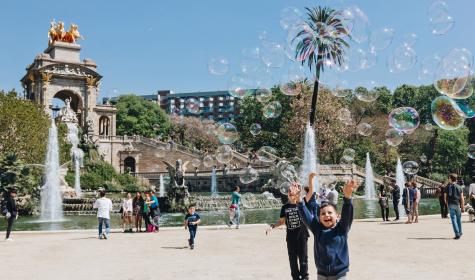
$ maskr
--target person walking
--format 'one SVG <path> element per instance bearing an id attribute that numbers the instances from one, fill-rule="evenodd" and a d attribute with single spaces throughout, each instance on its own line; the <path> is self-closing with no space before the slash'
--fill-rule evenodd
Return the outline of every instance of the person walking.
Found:
<path id="1" fill-rule="evenodd" d="M 414 200 L 414 191 L 411 184 L 412 183 L 406 182 L 402 197 L 402 202 L 404 206 L 406 214 L 408 219 L 405 223 L 408 224 L 412 223 L 413 206 Z"/>
<path id="2" fill-rule="evenodd" d="M 421 194 L 420 190 L 417 185 L 413 180 L 412 185 L 412 186 L 414 190 L 414 203 L 413 208 L 414 206 L 413 213 L 413 223 L 418 223 L 419 211 L 419 203 L 421 198 Z"/>
<path id="3" fill-rule="evenodd" d="M 399 219 L 399 210 L 400 192 L 400 187 L 396 184 L 392 184 L 392 191 L 391 191 L 393 207 L 395 214 L 396 217 L 395 217 L 394 221 L 398 221 Z"/>
<path id="4" fill-rule="evenodd" d="M 122 216 L 123 222 L 122 224 L 123 232 L 132 232 L 132 225 L 133 205 L 133 201 L 130 193 L 127 193 L 126 197 L 123 202 L 122 207 L 123 211 Z M 127 230 L 125 229 L 126 225 L 128 225 L 128 229 Z"/>
<path id="5" fill-rule="evenodd" d="M 381 209 L 381 213 L 383 221 L 389 221 L 389 199 L 387 194 L 384 188 L 384 186 L 380 186 L 379 191 L 379 202 Z"/>
<path id="6" fill-rule="evenodd" d="M 463 191 L 462 187 L 457 184 L 457 174 L 449 174 L 449 184 L 446 189 L 445 198 L 446 203 L 448 207 L 453 228 L 455 235 L 454 239 L 460 239 L 462 235 L 461 213 L 464 212 L 464 200 Z"/>
<path id="7" fill-rule="evenodd" d="M 108 198 L 106 198 L 106 193 L 103 189 L 100 193 L 101 198 L 97 199 L 94 203 L 93 207 L 94 209 L 98 209 L 97 216 L 99 225 L 98 228 L 99 235 L 98 238 L 101 239 L 108 239 L 110 236 L 110 212 L 112 211 L 113 207 L 112 201 Z M 103 226 L 103 222 L 105 225 L 105 232 L 104 234 L 102 230 Z"/>
<path id="8" fill-rule="evenodd" d="M 13 228 L 14 221 L 18 218 L 18 211 L 15 199 L 17 195 L 17 191 L 14 189 L 4 193 L 4 199 L 2 207 L 2 214 L 4 214 L 7 220 L 7 224 L 6 237 L 5 241 L 10 242 L 10 241 L 14 241 L 10 236 L 11 232 Z"/>
<path id="9" fill-rule="evenodd" d="M 241 195 L 239 194 L 240 190 L 240 186 L 236 186 L 231 196 L 230 216 L 230 220 L 228 226 L 231 227 L 232 225 L 236 225 L 236 229 L 239 229 L 240 221 L 240 209 L 239 204 L 241 200 Z"/>
<path id="10" fill-rule="evenodd" d="M 142 230 L 142 221 L 144 204 L 144 200 L 141 193 L 139 192 L 137 192 L 135 197 L 134 198 L 132 203 L 133 205 L 135 228 L 136 226 L 136 232 L 141 232 Z"/>
<path id="11" fill-rule="evenodd" d="M 446 203 L 445 198 L 446 186 L 448 185 L 448 181 L 445 183 L 440 185 L 436 190 L 436 194 L 439 200 L 440 210 L 442 219 L 443 218 L 448 218 L 448 207 Z"/>

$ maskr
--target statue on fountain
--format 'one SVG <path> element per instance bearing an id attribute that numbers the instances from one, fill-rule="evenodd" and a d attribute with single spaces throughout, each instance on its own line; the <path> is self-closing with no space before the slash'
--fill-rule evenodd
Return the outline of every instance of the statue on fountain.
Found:
<path id="1" fill-rule="evenodd" d="M 177 159 L 175 166 L 166 161 L 162 161 L 167 165 L 167 170 L 169 174 L 170 180 L 168 187 L 167 196 L 167 210 L 171 212 L 177 212 L 186 211 L 187 207 L 190 203 L 190 195 L 188 191 L 188 188 L 185 183 L 185 177 L 186 167 L 189 161 L 183 163 L 181 159 Z"/>
<path id="2" fill-rule="evenodd" d="M 76 112 L 72 109 L 70 104 L 71 104 L 72 99 L 70 98 L 66 98 L 64 102 L 65 102 L 65 106 L 62 108 L 61 109 L 58 115 L 58 117 L 60 117 L 61 122 L 70 123 L 78 123 L 78 118 L 77 120 Z"/>

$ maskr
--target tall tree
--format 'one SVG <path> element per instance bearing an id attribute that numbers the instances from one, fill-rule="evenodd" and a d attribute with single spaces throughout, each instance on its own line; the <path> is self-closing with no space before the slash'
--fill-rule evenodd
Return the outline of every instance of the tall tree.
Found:
<path id="1" fill-rule="evenodd" d="M 315 69 L 315 79 L 311 103 L 309 119 L 311 125 L 313 126 L 317 112 L 317 105 L 320 75 L 324 70 L 324 65 L 329 64 L 334 64 L 341 66 L 344 61 L 344 48 L 348 48 L 350 44 L 345 40 L 350 37 L 347 28 L 344 26 L 341 12 L 330 8 L 320 6 L 313 8 L 306 8 L 308 18 L 303 28 L 296 36 L 293 40 L 299 40 L 297 45 L 295 57 L 303 57 L 302 66 L 306 63 L 312 72 L 312 65 Z"/>

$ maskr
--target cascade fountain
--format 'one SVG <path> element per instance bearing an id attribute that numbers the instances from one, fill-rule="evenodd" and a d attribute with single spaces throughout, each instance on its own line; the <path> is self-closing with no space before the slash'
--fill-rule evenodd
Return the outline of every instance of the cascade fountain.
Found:
<path id="1" fill-rule="evenodd" d="M 365 199 L 374 199 L 375 197 L 374 179 L 373 170 L 371 164 L 369 153 L 366 154 L 365 179 Z"/>
<path id="2" fill-rule="evenodd" d="M 79 141 L 78 132 L 78 128 L 77 124 L 72 122 L 67 123 L 68 130 L 67 139 L 72 145 L 71 151 L 71 155 L 72 161 L 74 165 L 75 175 L 75 181 L 74 188 L 77 196 L 80 197 L 82 192 L 80 185 L 80 168 L 83 164 L 84 152 L 78 147 Z"/>
<path id="3" fill-rule="evenodd" d="M 163 180 L 163 176 L 164 175 L 160 174 L 159 187 L 159 191 L 160 197 L 164 197 L 165 195 L 165 188 Z"/>
<path id="4" fill-rule="evenodd" d="M 306 127 L 304 145 L 303 161 L 300 173 L 300 184 L 305 187 L 308 183 L 308 178 L 309 174 L 313 172 L 317 173 L 317 160 L 316 149 L 315 132 L 313 128 L 311 127 L 310 123 L 307 123 Z M 314 182 L 315 189 L 313 190 L 317 193 L 319 193 L 319 187 L 317 177 L 315 177 Z"/>
<path id="5" fill-rule="evenodd" d="M 212 170 L 211 185 L 211 195 L 213 196 L 217 196 L 217 184 L 216 173 L 216 169 L 214 166 Z"/>
<path id="6" fill-rule="evenodd" d="M 59 163 L 59 150 L 57 132 L 56 124 L 52 118 L 51 126 L 49 130 L 48 142 L 44 175 L 45 181 L 41 193 L 41 220 L 46 221 L 58 221 L 63 219 L 62 208 L 62 199 L 61 195 L 59 174 L 60 170 Z"/>
<path id="7" fill-rule="evenodd" d="M 405 177 L 403 171 L 402 163 L 401 162 L 399 157 L 397 161 L 396 172 L 396 183 L 399 187 L 401 196 L 402 196 L 404 188 L 405 182 Z M 402 201 L 400 198 L 400 203 L 401 205 Z"/>

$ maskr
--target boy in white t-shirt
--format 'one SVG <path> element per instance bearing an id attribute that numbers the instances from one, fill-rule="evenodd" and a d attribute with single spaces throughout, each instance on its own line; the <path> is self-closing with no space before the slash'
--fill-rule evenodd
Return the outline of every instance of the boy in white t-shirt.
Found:
<path id="1" fill-rule="evenodd" d="M 101 191 L 100 194 L 101 198 L 97 199 L 94 203 L 93 207 L 94 209 L 98 209 L 97 215 L 99 224 L 98 228 L 99 232 L 99 239 L 103 239 L 101 238 L 107 239 L 109 238 L 110 230 L 110 213 L 112 210 L 113 206 L 112 201 L 108 198 L 105 197 L 106 193 L 105 191 Z M 104 234 L 102 231 L 102 227 L 103 223 L 105 223 L 106 231 Z"/>

